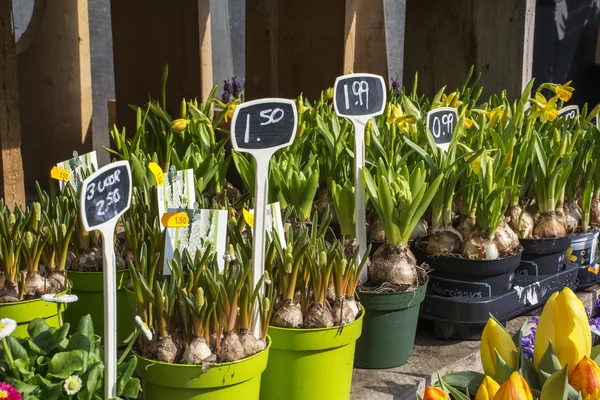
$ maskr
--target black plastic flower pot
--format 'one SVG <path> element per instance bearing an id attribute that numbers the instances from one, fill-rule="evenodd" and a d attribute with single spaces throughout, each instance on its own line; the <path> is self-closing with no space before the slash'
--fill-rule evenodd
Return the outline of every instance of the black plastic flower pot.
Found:
<path id="1" fill-rule="evenodd" d="M 430 275 L 431 281 L 429 285 L 428 294 L 446 297 L 454 297 L 485 298 L 504 294 L 511 290 L 515 271 L 520 265 L 521 256 L 520 252 L 512 256 L 494 260 L 473 260 L 455 256 L 433 256 L 426 252 L 423 243 L 418 243 L 413 250 L 418 262 L 428 263 L 433 269 Z"/>
<path id="2" fill-rule="evenodd" d="M 398 293 L 357 293 L 357 297 L 365 311 L 362 335 L 357 341 L 354 365 L 358 368 L 377 369 L 391 368 L 405 364 L 408 360 L 413 350 L 419 313 L 419 309 L 427 290 L 427 282 L 414 291 Z"/>
<path id="3" fill-rule="evenodd" d="M 558 273 L 565 269 L 565 253 L 571 245 L 571 236 L 554 239 L 525 239 L 519 238 L 520 242 L 524 249 L 522 259 L 516 274 L 530 276 L 544 276 Z"/>
<path id="4" fill-rule="evenodd" d="M 537 254 L 539 255 L 544 254 L 549 254 L 563 252 L 567 250 L 571 245 L 571 236 L 566 236 L 561 238 L 537 239 L 527 239 L 521 238 L 519 239 L 520 243 L 523 247 L 523 251 L 524 255 Z"/>

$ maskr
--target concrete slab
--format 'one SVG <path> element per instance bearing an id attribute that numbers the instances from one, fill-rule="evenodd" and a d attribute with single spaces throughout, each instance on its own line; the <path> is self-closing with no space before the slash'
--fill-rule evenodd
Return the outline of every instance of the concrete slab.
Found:
<path id="1" fill-rule="evenodd" d="M 431 324 L 426 321 L 420 321 L 413 353 L 408 363 L 400 367 L 382 370 L 354 369 L 351 396 L 352 400 L 414 400 L 417 392 L 422 394 L 425 387 L 437 382 L 437 374 L 443 375 L 450 372 L 469 370 L 482 371 L 481 363 L 479 355 L 479 341 L 442 340 L 435 337 L 432 332 Z M 596 303 L 600 293 L 600 284 L 577 292 L 578 298 L 596 314 Z M 508 326 L 509 332 L 516 332 L 529 317 L 539 315 L 541 311 L 541 307 L 528 312 L 526 316 L 520 316 L 509 321 Z"/>

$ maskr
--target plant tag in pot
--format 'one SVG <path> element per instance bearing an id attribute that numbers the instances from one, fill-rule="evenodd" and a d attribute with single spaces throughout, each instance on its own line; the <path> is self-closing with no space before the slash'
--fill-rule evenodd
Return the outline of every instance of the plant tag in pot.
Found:
<path id="1" fill-rule="evenodd" d="M 254 202 L 255 210 L 254 214 L 252 275 L 254 284 L 260 281 L 264 273 L 264 268 L 266 204 L 268 189 L 268 172 L 269 162 L 272 156 L 277 150 L 288 146 L 293 143 L 298 123 L 298 117 L 295 101 L 287 99 L 268 98 L 243 103 L 236 107 L 231 123 L 231 136 L 233 149 L 237 151 L 251 154 L 256 160 L 256 169 Z M 253 335 L 260 337 L 260 326 L 259 309 L 257 305 L 254 309 Z M 257 299 L 261 298 L 264 289 L 260 287 Z"/>
<path id="2" fill-rule="evenodd" d="M 83 226 L 86 231 L 99 230 L 102 235 L 103 260 L 104 300 L 104 311 L 105 375 L 105 392 L 107 397 L 115 397 L 117 386 L 117 343 L 116 274 L 115 255 L 113 245 L 116 225 L 119 218 L 131 205 L 132 182 L 131 169 L 128 161 L 119 161 L 107 165 L 95 172 L 83 181 L 80 200 L 80 210 Z"/>
<path id="3" fill-rule="evenodd" d="M 338 116 L 346 117 L 354 126 L 354 174 L 355 196 L 355 214 L 356 218 L 355 233 L 360 252 L 359 257 L 359 262 L 365 255 L 367 245 L 366 234 L 366 217 L 365 190 L 362 170 L 365 164 L 365 127 L 369 119 L 375 116 L 383 114 L 385 107 L 387 95 L 383 77 L 371 74 L 349 74 L 337 78 L 334 87 L 334 93 L 333 97 L 335 111 Z M 359 279 L 360 284 L 367 280 L 367 268 L 364 268 Z"/>

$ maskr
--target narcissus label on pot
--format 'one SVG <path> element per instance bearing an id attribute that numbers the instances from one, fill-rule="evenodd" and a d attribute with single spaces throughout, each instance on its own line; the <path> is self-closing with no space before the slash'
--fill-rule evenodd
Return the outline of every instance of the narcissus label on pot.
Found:
<path id="1" fill-rule="evenodd" d="M 153 174 L 155 178 L 157 185 L 158 186 L 162 186 L 164 183 L 164 174 L 162 170 L 158 164 L 154 162 L 150 162 L 148 166 L 148 167 Z"/>
<path id="2" fill-rule="evenodd" d="M 189 217 L 187 212 L 176 212 L 174 213 L 166 213 L 162 215 L 161 221 L 164 226 L 169 228 L 174 227 L 186 227 L 189 223 Z"/>
<path id="3" fill-rule="evenodd" d="M 50 175 L 52 179 L 58 180 L 64 182 L 68 182 L 70 179 L 70 171 L 66 169 L 55 166 L 51 169 Z"/>

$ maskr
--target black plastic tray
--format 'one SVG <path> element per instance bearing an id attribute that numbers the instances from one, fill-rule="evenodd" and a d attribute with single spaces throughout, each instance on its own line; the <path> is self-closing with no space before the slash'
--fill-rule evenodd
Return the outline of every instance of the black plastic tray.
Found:
<path id="1" fill-rule="evenodd" d="M 433 329 L 436 336 L 443 339 L 454 338 L 470 340 L 480 339 L 481 334 L 490 314 L 494 315 L 500 322 L 505 323 L 511 318 L 532 309 L 542 306 L 552 293 L 567 286 L 575 289 L 577 282 L 578 266 L 568 263 L 564 271 L 556 274 L 544 276 L 515 276 L 513 280 L 513 288 L 507 294 L 485 298 L 461 297 L 462 296 L 446 297 L 428 294 L 421 305 L 419 317 L 433 321 Z"/>

